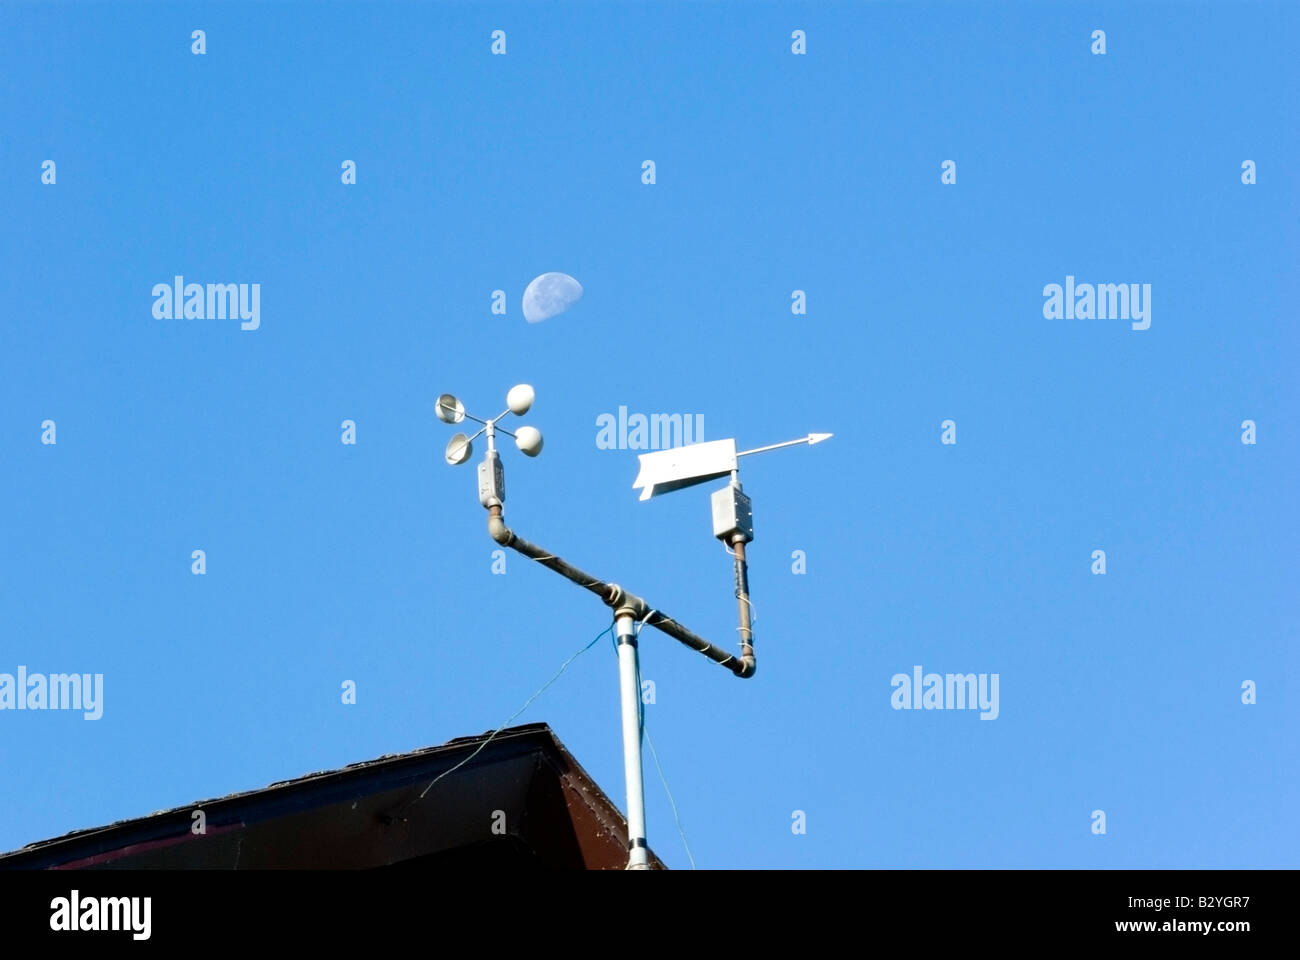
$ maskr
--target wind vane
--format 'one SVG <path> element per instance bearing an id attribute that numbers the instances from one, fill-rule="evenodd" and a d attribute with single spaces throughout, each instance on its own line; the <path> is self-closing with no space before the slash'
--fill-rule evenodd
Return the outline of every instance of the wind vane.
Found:
<path id="1" fill-rule="evenodd" d="M 639 500 L 647 500 L 655 496 L 738 472 L 737 458 L 797 444 L 816 444 L 832 437 L 832 433 L 810 433 L 806 437 L 737 452 L 735 439 L 705 442 L 639 455 L 640 470 L 633 484 L 633 489 L 642 488 Z"/>
<path id="2" fill-rule="evenodd" d="M 656 628 L 746 679 L 756 672 L 745 545 L 753 540 L 751 500 L 741 490 L 737 465 L 740 457 L 798 444 L 816 444 L 833 436 L 829 433 L 810 433 L 806 437 L 737 452 L 735 439 L 705 442 L 639 455 L 640 469 L 632 487 L 641 489 L 641 500 L 730 475 L 730 483 L 712 494 L 713 532 L 734 558 L 735 595 L 738 603 L 740 655 L 708 642 L 638 596 L 613 583 L 596 578 L 516 534 L 504 522 L 505 475 L 494 439 L 497 431 L 513 436 L 522 453 L 535 458 L 543 448 L 540 431 L 525 425 L 512 434 L 498 424 L 509 413 L 523 415 L 531 408 L 535 395 L 531 385 L 515 385 L 507 395 L 507 411 L 487 421 L 466 413 L 463 403 L 450 394 L 441 394 L 434 405 L 438 418 L 455 425 L 468 418 L 483 425 L 473 437 L 458 432 L 448 444 L 444 456 L 449 465 L 463 464 L 471 456 L 473 438 L 486 433 L 488 448 L 478 469 L 479 502 L 489 512 L 488 527 L 492 539 L 534 560 L 599 596 L 614 612 L 618 650 L 622 728 L 624 748 L 629 854 L 628 869 L 649 869 L 642 772 L 638 624 Z"/>

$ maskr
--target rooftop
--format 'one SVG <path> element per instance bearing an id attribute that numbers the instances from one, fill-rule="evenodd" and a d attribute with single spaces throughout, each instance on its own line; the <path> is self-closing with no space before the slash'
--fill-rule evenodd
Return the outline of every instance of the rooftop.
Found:
<path id="1" fill-rule="evenodd" d="M 259 788 L 37 842 L 0 857 L 0 869 L 362 869 L 387 867 L 431 869 L 623 869 L 627 862 L 627 830 L 623 815 L 543 722 L 504 729 L 500 733 L 458 738 L 441 745 L 353 764 L 338 770 L 314 773 Z M 195 833 L 200 809 L 204 819 L 204 833 Z M 651 868 L 666 869 L 651 851 Z M 432 780 L 460 765 L 430 788 Z"/>

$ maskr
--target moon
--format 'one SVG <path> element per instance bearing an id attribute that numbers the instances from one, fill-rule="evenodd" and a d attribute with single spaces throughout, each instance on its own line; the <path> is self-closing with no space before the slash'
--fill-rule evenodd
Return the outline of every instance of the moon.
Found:
<path id="1" fill-rule="evenodd" d="M 573 277 L 561 272 L 549 272 L 536 277 L 527 286 L 522 297 L 522 307 L 525 319 L 530 323 L 537 323 L 557 315 L 567 310 L 583 296 L 583 289 L 580 283 Z"/>

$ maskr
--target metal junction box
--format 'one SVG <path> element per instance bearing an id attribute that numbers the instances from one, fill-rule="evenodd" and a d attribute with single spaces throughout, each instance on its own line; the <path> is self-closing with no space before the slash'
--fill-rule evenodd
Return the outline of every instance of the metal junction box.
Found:
<path id="1" fill-rule="evenodd" d="M 746 543 L 753 541 L 752 508 L 750 499 L 737 485 L 729 485 L 714 492 L 711 498 L 714 536 L 729 544 L 738 533 Z"/>
<path id="2" fill-rule="evenodd" d="M 478 465 L 478 474 L 479 500 L 481 505 L 486 508 L 491 506 L 504 504 L 505 495 L 505 485 L 503 468 L 499 455 L 493 450 Z"/>

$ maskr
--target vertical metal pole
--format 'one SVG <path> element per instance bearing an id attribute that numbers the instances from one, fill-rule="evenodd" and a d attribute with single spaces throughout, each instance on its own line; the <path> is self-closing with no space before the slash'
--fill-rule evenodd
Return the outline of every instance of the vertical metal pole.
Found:
<path id="1" fill-rule="evenodd" d="M 649 869 L 645 819 L 640 720 L 639 660 L 632 611 L 624 607 L 615 612 L 619 667 L 626 784 L 629 855 L 628 869 Z"/>
<path id="2" fill-rule="evenodd" d="M 749 600 L 749 588 L 747 576 L 746 543 L 742 534 L 737 534 L 733 539 L 735 584 L 739 610 L 739 627 L 741 651 L 742 657 L 753 657 L 752 613 Z"/>

